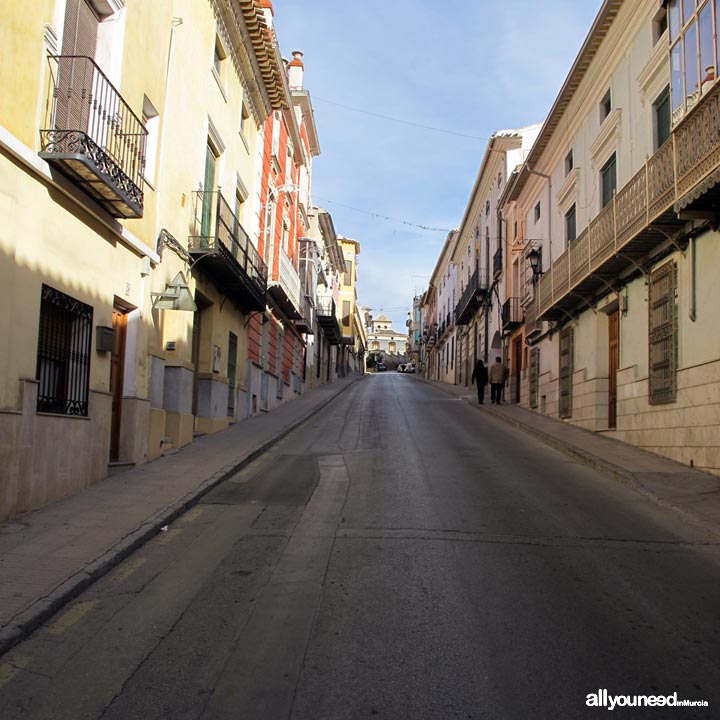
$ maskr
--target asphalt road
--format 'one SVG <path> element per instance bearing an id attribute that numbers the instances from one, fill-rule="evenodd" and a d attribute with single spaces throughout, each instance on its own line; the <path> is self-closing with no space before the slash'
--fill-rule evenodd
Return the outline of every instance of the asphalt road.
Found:
<path id="1" fill-rule="evenodd" d="M 690 525 L 616 481 L 569 458 L 484 412 L 411 377 L 387 372 L 357 384 L 147 544 L 11 652 L 0 670 L 0 718 L 43 720 L 195 720 L 337 720 L 366 718 L 527 720 L 608 717 L 608 708 L 587 707 L 587 696 L 605 688 L 610 695 L 659 695 L 709 702 L 709 707 L 616 707 L 610 718 L 720 718 L 720 547 L 718 536 Z"/>

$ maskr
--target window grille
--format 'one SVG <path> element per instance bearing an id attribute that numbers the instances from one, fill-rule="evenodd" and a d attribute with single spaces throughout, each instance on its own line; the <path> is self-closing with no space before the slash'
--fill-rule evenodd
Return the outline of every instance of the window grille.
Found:
<path id="1" fill-rule="evenodd" d="M 37 363 L 38 394 L 37 411 L 58 414 L 88 416 L 90 354 L 93 314 L 93 308 L 44 284 L 42 290 L 39 329 Z"/>
<path id="2" fill-rule="evenodd" d="M 529 406 L 532 408 L 538 408 L 538 391 L 539 377 L 540 355 L 540 348 L 532 348 L 530 352 L 529 373 Z"/>
<path id="3" fill-rule="evenodd" d="M 649 292 L 649 404 L 660 404 L 674 401 L 676 397 L 677 335 L 677 265 L 671 260 L 653 272 L 650 277 Z"/>
<path id="4" fill-rule="evenodd" d="M 565 327 L 560 334 L 560 357 L 559 374 L 560 394 L 559 413 L 561 418 L 568 418 L 572 417 L 572 379 L 574 363 L 574 328 L 570 327 Z"/>

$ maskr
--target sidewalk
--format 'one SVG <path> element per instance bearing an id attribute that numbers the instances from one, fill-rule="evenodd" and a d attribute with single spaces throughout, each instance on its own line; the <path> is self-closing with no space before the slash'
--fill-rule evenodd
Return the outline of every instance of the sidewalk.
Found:
<path id="1" fill-rule="evenodd" d="M 356 374 L 310 391 L 272 411 L 243 421 L 225 431 L 199 438 L 181 451 L 108 478 L 85 490 L 36 511 L 28 513 L 0 526 L 0 655 L 24 638 L 56 611 L 193 505 L 207 492 L 243 467 L 313 415 L 362 377 Z"/>
<path id="2" fill-rule="evenodd" d="M 611 474 L 657 504 L 682 516 L 687 521 L 720 536 L 720 478 L 686 466 L 657 454 L 642 449 L 600 433 L 584 429 L 510 403 L 495 405 L 489 403 L 489 395 L 481 407 L 477 402 L 476 387 L 465 388 L 415 376 L 420 380 L 472 405 L 480 412 L 485 412 L 518 428 L 584 463 Z"/>

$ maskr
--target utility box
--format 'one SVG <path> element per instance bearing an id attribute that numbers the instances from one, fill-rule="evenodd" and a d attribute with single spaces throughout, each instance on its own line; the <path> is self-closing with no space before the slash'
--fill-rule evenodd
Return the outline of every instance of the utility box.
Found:
<path id="1" fill-rule="evenodd" d="M 110 352 L 114 349 L 115 336 L 115 332 L 114 328 L 106 326 L 96 326 L 96 352 Z"/>

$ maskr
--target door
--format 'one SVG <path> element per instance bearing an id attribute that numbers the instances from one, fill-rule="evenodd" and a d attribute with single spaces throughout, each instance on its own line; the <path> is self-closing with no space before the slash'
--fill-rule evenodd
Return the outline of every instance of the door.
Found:
<path id="1" fill-rule="evenodd" d="M 206 149 L 206 157 L 203 186 L 201 218 L 201 235 L 203 239 L 209 238 L 213 235 L 212 228 L 213 204 L 213 190 L 215 182 L 215 178 L 217 161 L 217 156 L 211 144 L 208 142 Z M 206 244 L 206 239 L 202 241 Z"/>
<path id="2" fill-rule="evenodd" d="M 91 109 L 91 103 L 85 101 L 86 94 L 93 91 L 94 73 L 82 56 L 95 58 L 99 20 L 87 0 L 68 0 L 66 6 L 61 54 L 65 57 L 76 57 L 62 62 L 59 69 L 55 126 L 60 130 L 72 130 L 88 132 Z"/>
<path id="3" fill-rule="evenodd" d="M 123 308 L 115 306 L 113 310 L 112 325 L 114 332 L 114 343 L 111 356 L 110 391 L 112 396 L 111 425 L 110 462 L 119 460 L 121 417 L 123 390 L 124 364 L 127 318 Z"/>
<path id="4" fill-rule="evenodd" d="M 236 379 L 237 357 L 237 350 L 238 338 L 234 333 L 230 332 L 228 346 L 228 363 L 227 367 L 228 381 L 228 401 L 227 414 L 229 418 L 234 418 L 235 414 L 236 396 Z"/>
<path id="5" fill-rule="evenodd" d="M 608 428 L 617 428 L 617 371 L 619 367 L 620 356 L 619 355 L 619 313 L 617 310 L 608 316 L 609 340 L 609 395 L 608 418 Z"/>

